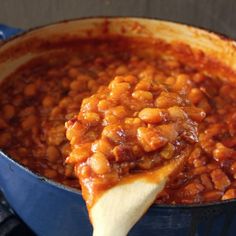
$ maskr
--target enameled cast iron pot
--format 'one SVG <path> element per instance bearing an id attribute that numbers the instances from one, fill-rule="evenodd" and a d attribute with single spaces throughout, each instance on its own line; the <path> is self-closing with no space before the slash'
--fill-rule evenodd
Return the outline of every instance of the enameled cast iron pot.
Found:
<path id="1" fill-rule="evenodd" d="M 51 51 L 55 49 L 53 45 L 56 45 L 65 39 L 65 36 L 83 38 L 100 36 L 104 33 L 134 37 L 149 37 L 159 38 L 169 42 L 176 41 L 183 42 L 192 47 L 204 51 L 205 55 L 214 56 L 217 60 L 222 61 L 234 71 L 236 71 L 236 43 L 215 34 L 209 32 L 184 25 L 157 20 L 133 18 L 90 18 L 88 19 L 80 19 L 59 23 L 35 29 L 4 42 L 0 48 L 0 80 L 2 80 L 21 65 L 43 53 Z M 48 180 L 41 176 L 35 174 L 9 158 L 4 153 L 0 152 L 0 186 L 7 200 L 15 211 L 23 220 L 37 235 L 46 236 L 87 236 L 92 234 L 92 228 L 90 224 L 85 204 L 79 191 Z M 129 234 L 133 236 L 152 235 L 236 235 L 236 200 L 219 202 L 201 205 L 158 205 L 152 206 L 139 222 L 136 224 Z M 233 76 L 228 79 L 236 80 Z M 43 42 L 42 44 L 34 42 Z"/>

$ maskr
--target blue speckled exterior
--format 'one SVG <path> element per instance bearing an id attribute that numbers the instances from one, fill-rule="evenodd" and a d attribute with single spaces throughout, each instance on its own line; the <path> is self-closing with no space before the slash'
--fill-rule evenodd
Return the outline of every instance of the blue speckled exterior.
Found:
<path id="1" fill-rule="evenodd" d="M 0 151 L 0 187 L 9 203 L 15 211 L 32 230 L 39 236 L 87 236 L 92 234 L 92 228 L 90 224 L 85 204 L 79 191 L 68 188 L 40 177 L 13 161 Z M 129 234 L 131 236 L 153 235 L 170 236 L 195 235 L 236 236 L 236 201 L 228 201 L 230 202 L 212 204 L 200 206 L 153 206 L 148 211 L 134 227 Z M 21 32 L 21 30 L 8 27 L 4 25 L 0 25 L 0 39 L 6 39 Z"/>

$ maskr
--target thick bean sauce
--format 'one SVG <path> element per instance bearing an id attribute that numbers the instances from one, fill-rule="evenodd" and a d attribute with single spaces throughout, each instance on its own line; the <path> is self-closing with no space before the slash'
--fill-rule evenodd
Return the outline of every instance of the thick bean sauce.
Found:
<path id="1" fill-rule="evenodd" d="M 173 158 L 183 143 L 192 144 L 193 151 L 183 169 L 180 173 L 169 181 L 168 185 L 158 197 L 156 202 L 169 204 L 182 203 L 186 204 L 206 202 L 236 198 L 236 91 L 233 86 L 213 76 L 211 77 L 196 69 L 190 67 L 170 56 L 142 54 L 138 45 L 133 45 L 131 50 L 124 42 L 123 46 L 111 44 L 105 41 L 97 44 L 83 44 L 35 59 L 23 66 L 6 79 L 1 85 L 0 92 L 0 148 L 11 157 L 32 170 L 51 179 L 79 189 L 79 183 L 75 175 L 87 175 L 90 170 L 96 176 L 109 175 L 111 182 L 116 180 L 117 176 L 154 167 L 161 161 Z M 82 133 L 86 130 L 82 146 L 74 148 L 72 138 L 71 127 L 78 128 Z M 72 143 L 72 151 L 66 137 L 65 121 L 68 127 L 67 135 Z M 181 134 L 182 125 L 187 125 L 189 132 Z M 97 132 L 89 134 L 89 128 L 97 125 Z M 118 103 L 110 101 L 110 94 Z M 123 133 L 128 141 L 123 143 Z M 119 123 L 120 132 L 114 127 Z M 158 131 L 158 140 L 153 139 Z M 86 160 L 90 160 L 84 165 L 79 165 Z M 146 45 L 151 51 L 153 45 Z M 197 122 L 199 133 L 196 133 Z M 105 122 L 108 128 L 103 128 Z M 134 162 L 133 157 L 139 160 Z"/>
<path id="2" fill-rule="evenodd" d="M 66 123 L 67 131 L 67 137 L 70 141 L 72 150 L 65 163 L 75 164 L 75 172 L 80 180 L 81 185 L 85 198 L 88 203 L 91 196 L 97 196 L 99 192 L 107 189 L 114 185 L 125 176 L 129 175 L 136 172 L 144 172 L 153 169 L 178 156 L 183 153 L 186 147 L 198 142 L 197 122 L 203 121 L 205 114 L 204 110 L 193 106 L 189 100 L 185 97 L 188 87 L 169 86 L 168 84 L 162 83 L 158 77 L 141 78 L 142 76 L 127 75 L 125 76 L 117 76 L 110 82 L 108 86 L 100 86 L 97 92 L 90 97 L 86 98 L 82 101 L 81 109 L 77 117 L 72 119 Z M 177 78 L 185 83 L 188 79 L 186 76 L 181 74 Z"/>

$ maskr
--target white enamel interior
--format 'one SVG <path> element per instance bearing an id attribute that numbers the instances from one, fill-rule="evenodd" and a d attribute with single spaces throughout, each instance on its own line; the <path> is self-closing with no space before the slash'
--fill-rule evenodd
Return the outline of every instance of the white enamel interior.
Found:
<path id="1" fill-rule="evenodd" d="M 1 80 L 11 73 L 17 68 L 29 60 L 37 56 L 37 54 L 33 53 L 35 47 L 29 43 L 35 37 L 41 40 L 52 42 L 57 39 L 57 36 L 69 35 L 79 37 L 79 38 L 94 37 L 100 36 L 104 34 L 104 29 L 106 29 L 109 34 L 125 35 L 126 36 L 133 37 L 140 36 L 149 38 L 152 37 L 162 39 L 168 42 L 177 41 L 184 42 L 194 48 L 199 49 L 204 51 L 206 55 L 214 56 L 218 60 L 222 62 L 236 71 L 236 43 L 232 41 L 223 39 L 219 36 L 215 34 L 189 26 L 163 21 L 147 19 L 131 18 L 91 18 L 87 19 L 81 19 L 54 24 L 36 29 L 28 32 L 21 36 L 11 40 L 4 44 L 0 48 L 0 55 L 10 48 L 24 45 L 28 45 L 28 52 L 20 55 L 14 55 L 14 52 L 5 60 L 0 63 L 0 80 Z"/>

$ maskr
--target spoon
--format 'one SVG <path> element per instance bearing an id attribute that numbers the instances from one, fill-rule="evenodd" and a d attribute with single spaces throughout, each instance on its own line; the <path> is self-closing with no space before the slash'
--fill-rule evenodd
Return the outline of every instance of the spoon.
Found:
<path id="1" fill-rule="evenodd" d="M 155 200 L 157 196 L 164 188 L 170 176 L 177 172 L 184 164 L 190 153 L 190 149 L 188 146 L 179 156 L 161 167 L 155 170 L 140 174 L 136 174 L 129 176 L 121 181 L 115 186 L 103 193 L 103 194 L 89 210 L 90 218 L 93 225 L 93 236 L 125 236 L 133 226 L 143 215 Z"/>

